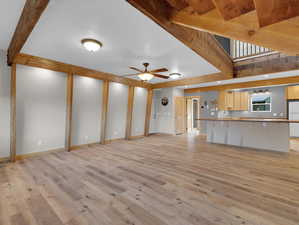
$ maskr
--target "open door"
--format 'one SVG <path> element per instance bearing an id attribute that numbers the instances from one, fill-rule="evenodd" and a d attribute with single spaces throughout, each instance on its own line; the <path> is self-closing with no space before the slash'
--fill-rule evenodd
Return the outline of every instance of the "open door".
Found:
<path id="1" fill-rule="evenodd" d="M 195 97 L 186 97 L 187 104 L 186 109 L 187 107 L 187 116 L 186 114 L 187 122 L 187 129 L 188 133 L 197 132 L 199 132 L 200 128 L 200 124 L 197 119 L 200 118 L 200 98 L 197 96 L 193 96 Z"/>
<path id="2" fill-rule="evenodd" d="M 175 97 L 175 128 L 176 134 L 181 134 L 185 133 L 186 129 L 186 102 L 184 97 Z"/>

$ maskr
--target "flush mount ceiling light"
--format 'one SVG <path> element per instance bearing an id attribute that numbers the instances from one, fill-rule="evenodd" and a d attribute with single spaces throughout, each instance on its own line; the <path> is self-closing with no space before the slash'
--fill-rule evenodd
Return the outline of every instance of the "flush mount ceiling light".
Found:
<path id="1" fill-rule="evenodd" d="M 81 43 L 86 49 L 87 50 L 92 52 L 96 52 L 97 51 L 103 46 L 102 43 L 94 39 L 83 39 L 82 38 Z"/>
<path id="2" fill-rule="evenodd" d="M 177 79 L 183 76 L 179 73 L 172 73 L 169 75 L 171 79 Z"/>
<path id="3" fill-rule="evenodd" d="M 145 81 L 149 81 L 155 76 L 153 74 L 149 73 L 141 73 L 143 74 L 139 74 L 138 76 L 141 80 Z"/>

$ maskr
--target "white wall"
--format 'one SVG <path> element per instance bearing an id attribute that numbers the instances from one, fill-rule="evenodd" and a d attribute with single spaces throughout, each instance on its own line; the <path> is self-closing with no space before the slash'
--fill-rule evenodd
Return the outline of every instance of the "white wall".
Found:
<path id="1" fill-rule="evenodd" d="M 174 134 L 175 129 L 174 124 L 175 126 L 174 119 L 174 111 L 173 92 L 173 88 L 166 88 L 161 90 L 158 105 L 158 118 L 157 123 L 158 121 L 157 127 L 157 131 L 160 133 Z M 163 97 L 167 97 L 169 100 L 169 101 L 168 105 L 165 106 L 161 104 L 161 100 Z"/>
<path id="2" fill-rule="evenodd" d="M 152 133 L 158 133 L 175 134 L 175 105 L 174 100 L 176 96 L 184 96 L 183 90 L 176 88 L 162 88 L 164 89 L 156 90 L 154 92 L 153 102 L 152 113 L 150 131 Z M 165 97 L 167 97 L 169 101 L 168 105 L 165 106 L 161 104 L 161 100 Z"/>
<path id="3" fill-rule="evenodd" d="M 66 109 L 66 74 L 43 69 L 17 65 L 17 136 L 17 154 L 25 154 L 35 152 L 45 151 L 64 147 L 65 133 Z"/>
<path id="4" fill-rule="evenodd" d="M 36 152 L 40 152 L 64 147 L 65 136 L 66 112 L 66 74 L 38 68 L 17 65 L 17 155 Z M 102 103 L 102 81 L 84 77 L 74 76 L 74 95 L 73 110 L 72 133 L 72 145 L 77 145 L 98 142 L 100 138 L 100 134 Z M 10 68 L 6 63 L 6 52 L 0 49 L 0 157 L 9 157 L 10 151 Z M 128 87 L 124 85 L 116 83 L 110 83 L 107 134 L 107 139 L 111 139 L 124 138 L 125 136 L 128 96 Z M 143 135 L 146 110 L 147 89 L 142 88 L 136 88 L 135 91 L 133 111 L 132 132 L 133 136 Z"/>
<path id="5" fill-rule="evenodd" d="M 132 127 L 132 136 L 137 136 L 144 135 L 144 129 L 146 112 L 147 96 L 147 89 L 138 87 L 135 87 L 134 102 L 133 106 Z"/>
<path id="6" fill-rule="evenodd" d="M 126 119 L 127 115 L 128 95 L 128 86 L 118 83 L 110 82 L 109 95 L 108 117 L 107 126 L 107 132 L 106 139 L 109 140 L 113 139 L 124 138 L 125 137 Z"/>
<path id="7" fill-rule="evenodd" d="M 72 132 L 72 145 L 80 145 L 84 144 L 100 142 L 101 121 L 102 103 L 102 87 L 103 81 L 91 78 L 79 76 L 74 76 L 73 102 Z"/>
<path id="8" fill-rule="evenodd" d="M 7 66 L 6 59 L 6 52 L 1 50 L 0 51 L 0 157 L 7 157 L 9 156 L 10 148 L 10 67 Z"/>

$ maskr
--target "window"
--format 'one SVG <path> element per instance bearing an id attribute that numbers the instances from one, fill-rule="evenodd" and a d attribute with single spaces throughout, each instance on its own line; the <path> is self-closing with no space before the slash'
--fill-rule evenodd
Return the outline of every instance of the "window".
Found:
<path id="1" fill-rule="evenodd" d="M 271 112 L 271 104 L 272 100 L 271 98 L 271 94 L 253 94 L 251 97 L 251 111 L 254 112 Z"/>

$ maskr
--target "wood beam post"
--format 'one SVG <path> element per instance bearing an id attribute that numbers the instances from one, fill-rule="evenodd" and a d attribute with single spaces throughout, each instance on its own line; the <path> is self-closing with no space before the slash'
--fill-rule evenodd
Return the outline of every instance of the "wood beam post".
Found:
<path id="1" fill-rule="evenodd" d="M 194 93 L 212 91 L 220 91 L 224 90 L 241 89 L 246 88 L 263 87 L 281 85 L 298 84 L 299 82 L 299 76 L 293 76 L 291 77 L 285 77 L 269 79 L 262 80 L 250 81 L 238 83 L 227 84 L 223 85 L 211 86 L 194 88 L 188 89 L 184 89 L 184 93 L 189 93 L 187 94 Z"/>
<path id="2" fill-rule="evenodd" d="M 132 120 L 133 114 L 134 98 L 135 87 L 131 86 L 129 87 L 128 96 L 128 106 L 127 113 L 126 130 L 125 139 L 128 140 L 131 138 L 132 128 Z"/>
<path id="3" fill-rule="evenodd" d="M 15 162 L 16 160 L 16 64 L 13 64 L 11 68 L 11 85 L 10 110 L 10 128 L 11 126 L 10 135 L 10 160 L 11 162 Z"/>
<path id="4" fill-rule="evenodd" d="M 46 69 L 55 71 L 69 74 L 70 73 L 82 76 L 84 76 L 101 80 L 107 80 L 113 82 L 124 84 L 128 86 L 136 86 L 146 88 L 151 88 L 152 85 L 150 83 L 141 81 L 142 80 L 131 79 L 126 77 L 120 76 L 113 74 L 95 70 L 82 67 L 70 64 L 63 63 L 58 61 L 56 61 L 49 59 L 30 55 L 26 54 L 19 53 L 14 59 L 14 63 L 22 65 Z"/>
<path id="5" fill-rule="evenodd" d="M 71 138 L 72 134 L 71 130 L 72 126 L 72 119 L 73 93 L 73 74 L 68 74 L 67 79 L 67 97 L 66 102 L 67 106 L 66 117 L 66 122 L 65 141 L 65 148 L 69 153 L 71 150 Z"/>
<path id="6" fill-rule="evenodd" d="M 101 127 L 100 142 L 101 144 L 105 144 L 106 140 L 107 125 L 107 121 L 109 97 L 109 88 L 110 82 L 106 80 L 104 82 L 103 80 L 102 98 L 102 110 L 101 123 Z"/>
<path id="7" fill-rule="evenodd" d="M 153 89 L 148 89 L 147 101 L 146 110 L 145 125 L 144 136 L 149 136 L 150 125 L 151 115 L 152 104 L 153 96 Z"/>
<path id="8" fill-rule="evenodd" d="M 157 83 L 152 85 L 152 89 L 165 88 L 180 86 L 191 85 L 203 83 L 212 82 L 216 81 L 232 79 L 232 78 L 229 74 L 217 73 L 213 73 L 215 74 L 211 74 L 194 77 L 177 80 L 165 82 Z"/>
<path id="9" fill-rule="evenodd" d="M 24 7 L 20 18 L 12 39 L 11 41 L 8 49 L 7 60 L 8 65 L 12 64 L 15 57 L 20 51 L 24 45 L 29 36 L 37 23 L 43 12 L 46 8 L 49 2 L 49 0 L 27 0 Z"/>

